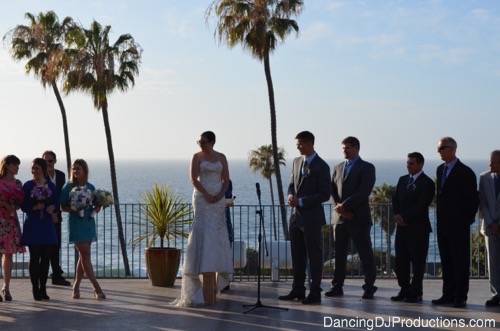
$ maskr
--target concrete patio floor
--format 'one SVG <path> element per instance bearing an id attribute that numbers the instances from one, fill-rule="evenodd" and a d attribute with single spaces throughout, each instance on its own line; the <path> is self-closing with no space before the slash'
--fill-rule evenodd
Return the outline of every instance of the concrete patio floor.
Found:
<path id="1" fill-rule="evenodd" d="M 435 318 L 492 319 L 496 321 L 495 328 L 500 328 L 500 308 L 484 308 L 484 301 L 489 298 L 488 284 L 486 280 L 471 280 L 468 305 L 467 309 L 458 309 L 447 307 L 435 307 L 430 305 L 430 300 L 439 296 L 441 292 L 441 280 L 425 280 L 424 299 L 423 304 L 393 303 L 389 298 L 397 292 L 396 280 L 377 280 L 379 289 L 374 300 L 360 300 L 362 280 L 347 280 L 344 298 L 324 298 L 321 306 L 305 306 L 297 302 L 280 302 L 276 299 L 278 295 L 288 293 L 291 282 L 263 283 L 263 303 L 289 308 L 286 312 L 260 308 L 252 314 L 242 314 L 242 304 L 251 304 L 255 303 L 256 283 L 233 283 L 230 291 L 220 296 L 217 305 L 197 308 L 176 308 L 168 305 L 179 294 L 180 284 L 179 279 L 174 288 L 160 288 L 152 287 L 148 280 L 101 280 L 101 284 L 108 297 L 104 302 L 93 299 L 89 282 L 83 281 L 80 300 L 70 299 L 71 288 L 50 286 L 47 291 L 52 300 L 45 302 L 34 302 L 31 296 L 29 279 L 15 279 L 10 287 L 15 301 L 0 303 L 0 330 L 242 330 L 317 330 L 324 329 L 324 317 L 333 318 L 374 319 L 378 316 L 388 319 L 392 316 L 398 316 L 402 318 Z M 344 330 L 367 330 L 366 326 Z M 329 288 L 328 282 L 324 280 L 323 289 Z M 443 327 L 439 329 L 458 329 L 451 327 Z M 373 329 L 399 329 L 385 327 Z"/>

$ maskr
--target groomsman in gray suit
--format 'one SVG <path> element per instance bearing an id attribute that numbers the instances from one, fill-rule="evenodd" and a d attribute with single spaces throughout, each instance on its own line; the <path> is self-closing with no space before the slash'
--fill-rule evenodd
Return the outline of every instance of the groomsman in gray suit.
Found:
<path id="1" fill-rule="evenodd" d="M 279 297 L 280 300 L 286 300 L 290 301 L 296 299 L 301 300 L 303 304 L 321 304 L 321 284 L 323 263 L 322 258 L 322 226 L 326 223 L 324 210 L 322 203 L 328 201 L 330 197 L 330 170 L 328 164 L 314 151 L 314 136 L 311 132 L 303 131 L 296 136 L 297 148 L 302 155 L 294 159 L 290 184 L 288 190 L 288 203 L 294 210 L 290 222 L 290 235 L 293 271 L 293 285 L 290 293 Z M 310 279 L 311 279 L 309 296 L 305 297 L 305 275 L 307 261 L 309 261 Z"/>
<path id="2" fill-rule="evenodd" d="M 377 289 L 374 285 L 376 277 L 376 270 L 370 234 L 372 224 L 369 200 L 375 181 L 375 166 L 359 158 L 360 142 L 356 137 L 347 137 L 342 142 L 343 151 L 346 161 L 339 164 L 334 168 L 332 180 L 332 195 L 335 208 L 333 217 L 334 229 L 335 270 L 331 289 L 324 295 L 330 297 L 343 296 L 343 286 L 346 273 L 347 253 L 350 239 L 354 242 L 361 260 L 365 278 L 363 299 L 372 299 Z"/>
<path id="3" fill-rule="evenodd" d="M 500 305 L 500 222 L 500 150 L 496 150 L 491 153 L 490 164 L 490 170 L 481 174 L 479 187 L 480 203 L 480 212 L 482 220 L 481 231 L 485 235 L 486 246 L 488 254 L 488 267 L 489 271 L 490 287 L 493 294 L 492 298 L 486 301 L 486 306 L 492 307 Z"/>

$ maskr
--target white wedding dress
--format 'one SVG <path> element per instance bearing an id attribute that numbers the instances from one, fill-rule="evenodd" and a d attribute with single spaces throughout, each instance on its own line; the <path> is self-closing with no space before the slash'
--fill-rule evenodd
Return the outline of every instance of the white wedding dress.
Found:
<path id="1" fill-rule="evenodd" d="M 189 236 L 184 258 L 181 297 L 174 301 L 175 306 L 183 307 L 199 305 L 204 303 L 201 274 L 206 272 L 233 273 L 232 252 L 230 246 L 225 216 L 225 198 L 215 203 L 208 203 L 200 192 L 195 189 L 193 193 L 193 199 L 194 219 L 191 232 Z M 199 180 L 208 193 L 214 195 L 219 193 L 223 185 L 221 175 L 223 167 L 220 161 L 212 162 L 203 160 L 200 164 L 200 171 Z M 227 285 L 222 277 L 217 276 L 217 286 L 219 290 Z"/>

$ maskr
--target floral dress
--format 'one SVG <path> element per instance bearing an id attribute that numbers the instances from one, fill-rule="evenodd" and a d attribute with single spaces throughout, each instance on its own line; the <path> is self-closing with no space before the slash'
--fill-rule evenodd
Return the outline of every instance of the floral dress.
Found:
<path id="1" fill-rule="evenodd" d="M 25 248 L 21 244 L 21 230 L 16 210 L 13 212 L 1 206 L 0 207 L 0 254 L 13 254 L 25 252 Z M 24 198 L 24 195 L 21 182 L 17 180 L 16 181 L 12 181 L 4 179 L 0 179 L 0 200 L 9 204 L 19 210 Z"/>

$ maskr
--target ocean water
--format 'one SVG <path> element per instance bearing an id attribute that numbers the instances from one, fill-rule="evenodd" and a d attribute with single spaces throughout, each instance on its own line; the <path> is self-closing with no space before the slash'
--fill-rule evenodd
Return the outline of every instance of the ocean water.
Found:
<path id="1" fill-rule="evenodd" d="M 120 200 L 121 204 L 136 204 L 142 202 L 144 193 L 152 188 L 154 184 L 167 185 L 187 202 L 191 202 L 192 188 L 188 175 L 189 161 L 137 161 L 117 160 L 117 169 Z M 248 247 L 256 247 L 257 219 L 254 206 L 257 202 L 254 183 L 260 182 L 262 193 L 262 202 L 264 206 L 271 204 L 268 182 L 257 174 L 251 172 L 245 160 L 229 160 L 230 173 L 233 183 L 233 193 L 236 197 L 236 207 L 233 211 L 233 219 L 236 240 L 243 240 Z M 120 252 L 117 237 L 117 229 L 111 207 L 98 215 L 97 224 L 98 241 L 93 246 L 93 260 L 99 277 L 114 277 L 123 272 Z M 147 276 L 143 253 L 145 246 L 144 242 L 136 248 L 131 244 L 132 240 L 146 230 L 148 225 L 145 219 L 139 216 L 141 212 L 139 206 L 126 205 L 121 207 L 128 253 L 133 275 L 137 277 Z M 376 168 L 376 186 L 385 183 L 395 185 L 399 177 L 406 173 L 405 160 L 398 161 L 380 160 L 373 162 Z M 111 190 L 109 167 L 108 162 L 104 160 L 97 161 L 89 160 L 90 180 L 97 188 Z M 62 262 L 63 268 L 71 273 L 74 266 L 74 252 L 72 246 L 67 243 L 68 238 L 67 225 L 63 224 L 63 236 Z M 378 251 L 387 251 L 386 236 L 380 225 L 374 224 L 371 234 L 374 249 Z M 435 231 L 430 238 L 428 262 L 439 262 L 439 252 L 437 246 Z M 470 161 L 464 160 L 478 175 L 487 169 L 488 161 Z M 30 169 L 30 162 L 22 161 L 18 178 L 23 182 L 31 178 Z M 267 231 L 267 237 L 272 241 L 272 227 L 270 207 L 264 207 L 264 215 Z M 424 170 L 431 178 L 435 177 L 435 170 L 440 161 L 428 161 Z M 282 173 L 285 193 L 289 182 L 290 166 L 285 166 Z M 278 236 L 283 240 L 280 219 L 277 215 Z M 18 256 L 16 261 L 27 261 L 27 256 Z M 391 240 L 391 251 L 394 255 L 394 234 Z M 340 161 L 329 160 L 328 164 L 332 167 Z M 181 249 L 186 242 L 180 242 L 175 245 Z M 435 222 L 433 213 L 431 213 L 431 224 Z M 64 166 L 64 162 L 59 160 L 58 165 Z M 275 195 L 277 201 L 276 185 L 274 183 Z M 473 228 L 477 230 L 478 221 Z"/>
<path id="2" fill-rule="evenodd" d="M 191 199 L 193 189 L 189 179 L 189 161 L 164 161 L 150 160 L 142 161 L 118 160 L 116 164 L 120 203 L 138 203 L 142 201 L 144 193 L 152 188 L 154 184 L 168 185 L 188 203 Z M 245 205 L 252 205 L 257 204 L 255 189 L 255 183 L 260 182 L 262 193 L 262 201 L 264 205 L 271 204 L 268 181 L 250 170 L 246 160 L 229 160 L 230 175 L 233 182 L 233 193 L 236 197 L 236 204 Z M 406 173 L 406 160 L 368 160 L 376 166 L 376 186 L 385 183 L 395 185 L 399 177 Z M 109 169 L 109 163 L 105 160 L 89 160 L 90 176 L 89 180 L 97 187 L 111 191 L 111 185 Z M 463 161 L 472 168 L 477 175 L 488 169 L 488 161 L 475 160 Z M 30 169 L 30 162 L 23 160 L 18 177 L 23 182 L 31 178 Z M 441 162 L 437 160 L 429 160 L 424 169 L 431 178 L 435 178 L 435 169 Z M 282 171 L 282 177 L 285 194 L 289 181 L 291 169 L 290 159 Z M 328 160 L 331 170 L 340 160 Z M 59 167 L 62 171 L 65 165 L 63 160 L 58 160 Z M 277 202 L 276 184 L 274 180 L 275 197 Z"/>

